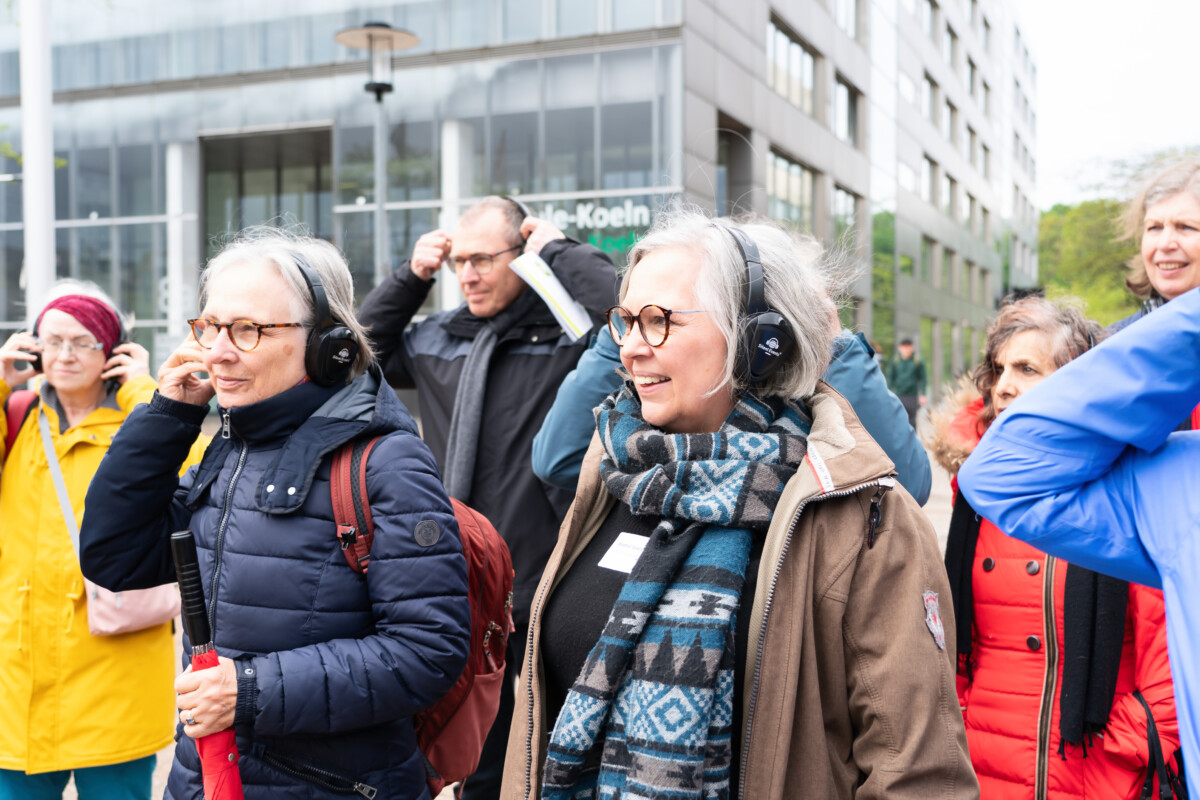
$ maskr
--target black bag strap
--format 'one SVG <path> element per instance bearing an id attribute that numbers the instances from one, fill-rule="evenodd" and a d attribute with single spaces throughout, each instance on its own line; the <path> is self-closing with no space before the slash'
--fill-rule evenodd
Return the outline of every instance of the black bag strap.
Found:
<path id="1" fill-rule="evenodd" d="M 1135 689 L 1134 695 L 1145 711 L 1147 723 L 1147 737 L 1149 756 L 1146 776 L 1141 795 L 1142 800 L 1153 800 L 1153 787 L 1154 777 L 1158 776 L 1160 800 L 1186 800 L 1187 794 L 1186 787 L 1166 762 L 1156 724 L 1150 706 L 1140 691 Z"/>

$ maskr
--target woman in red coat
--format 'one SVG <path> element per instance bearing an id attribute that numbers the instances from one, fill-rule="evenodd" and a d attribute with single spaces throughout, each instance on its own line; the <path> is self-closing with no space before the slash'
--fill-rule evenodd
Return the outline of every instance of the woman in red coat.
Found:
<path id="1" fill-rule="evenodd" d="M 946 553 L 958 634 L 958 687 L 971 757 L 985 800 L 1044 798 L 1140 798 L 1149 760 L 1146 714 L 1138 691 L 1152 711 L 1164 752 L 1170 757 L 1179 747 L 1161 592 L 1104 576 L 1059 560 L 1008 536 L 977 514 L 955 488 L 956 496 Z M 1032 296 L 1002 307 L 989 331 L 983 361 L 974 373 L 974 383 L 935 416 L 934 454 L 953 477 L 991 422 L 1023 392 L 1092 346 L 1104 332 L 1075 309 Z"/>

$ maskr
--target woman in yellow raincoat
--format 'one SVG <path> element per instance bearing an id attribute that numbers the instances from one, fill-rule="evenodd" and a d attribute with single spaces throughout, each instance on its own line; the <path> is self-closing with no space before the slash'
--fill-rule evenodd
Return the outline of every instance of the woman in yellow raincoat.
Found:
<path id="1" fill-rule="evenodd" d="M 112 637 L 90 634 L 82 574 L 54 485 L 38 425 L 38 410 L 45 414 L 76 520 L 82 520 L 87 487 L 117 430 L 136 405 L 149 400 L 157 385 L 149 375 L 149 353 L 138 344 L 121 341 L 124 328 L 112 303 L 92 284 L 65 283 L 57 285 L 31 332 L 16 332 L 0 349 L 0 399 L 15 418 L 0 417 L 0 434 L 11 424 L 20 428 L 0 474 L 0 800 L 59 798 L 73 770 L 80 800 L 149 800 L 155 753 L 172 742 L 174 714 L 173 680 L 175 673 L 171 622 Z M 37 400 L 23 422 L 8 401 L 14 387 L 39 375 Z M 189 465 L 203 452 L 194 446 Z M 41 356 L 37 369 L 30 363 L 33 355 Z"/>

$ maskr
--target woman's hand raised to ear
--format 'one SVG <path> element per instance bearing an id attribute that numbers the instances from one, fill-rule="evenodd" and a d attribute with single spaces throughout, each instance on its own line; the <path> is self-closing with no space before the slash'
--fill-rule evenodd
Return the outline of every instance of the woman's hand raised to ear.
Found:
<path id="1" fill-rule="evenodd" d="M 197 374 L 207 370 L 203 360 L 204 351 L 192 336 L 188 337 L 164 362 L 158 371 L 158 392 L 162 395 L 176 401 L 197 405 L 207 405 L 214 395 L 215 390 L 211 379 L 201 379 Z"/>

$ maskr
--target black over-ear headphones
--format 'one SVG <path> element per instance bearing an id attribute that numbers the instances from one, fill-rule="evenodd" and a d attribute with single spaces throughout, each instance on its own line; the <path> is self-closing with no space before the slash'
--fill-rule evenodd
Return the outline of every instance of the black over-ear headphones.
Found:
<path id="1" fill-rule="evenodd" d="M 526 218 L 533 217 L 534 215 L 530 207 L 522 201 L 512 196 L 504 195 L 500 196 L 514 205 L 520 213 L 522 218 L 522 223 Z M 521 237 L 523 241 L 528 237 Z"/>
<path id="2" fill-rule="evenodd" d="M 308 286 L 313 299 L 316 321 L 306 341 L 305 365 L 308 378 L 320 386 L 331 386 L 345 383 L 359 350 L 359 342 L 351 330 L 333 318 L 330 312 L 327 295 L 317 272 L 299 258 L 295 258 L 295 263 Z"/>
<path id="3" fill-rule="evenodd" d="M 792 327 L 784 316 L 767 305 L 765 297 L 765 280 L 757 246 L 744 231 L 729 225 L 719 225 L 731 234 L 741 254 L 747 270 L 747 297 L 744 316 L 740 324 L 735 375 L 738 381 L 751 385 L 763 382 L 785 364 L 796 344 Z"/>

